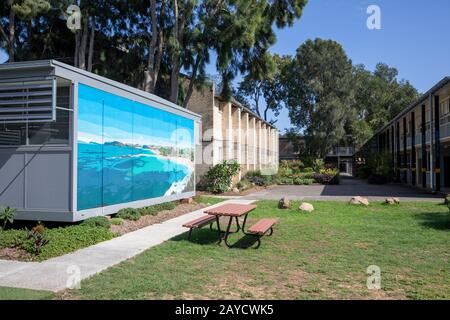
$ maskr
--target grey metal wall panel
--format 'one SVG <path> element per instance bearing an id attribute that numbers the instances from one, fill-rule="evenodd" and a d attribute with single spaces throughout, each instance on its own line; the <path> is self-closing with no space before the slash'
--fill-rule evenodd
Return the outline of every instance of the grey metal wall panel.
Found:
<path id="1" fill-rule="evenodd" d="M 70 160 L 71 162 L 70 152 L 65 152 L 28 153 L 26 153 L 26 160 L 28 164 L 26 170 L 26 209 L 33 209 L 70 210 Z"/>
<path id="2" fill-rule="evenodd" d="M 9 206 L 15 208 L 24 208 L 24 192 L 25 170 L 24 172 L 25 157 L 23 153 L 15 153 L 15 149 L 0 149 L 0 206 Z"/>

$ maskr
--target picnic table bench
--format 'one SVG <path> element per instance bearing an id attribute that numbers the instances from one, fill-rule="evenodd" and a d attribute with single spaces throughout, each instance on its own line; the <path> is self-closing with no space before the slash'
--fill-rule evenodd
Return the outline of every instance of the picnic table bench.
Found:
<path id="1" fill-rule="evenodd" d="M 260 238 L 267 234 L 269 236 L 273 234 L 273 227 L 279 220 L 275 218 L 269 219 L 261 219 L 246 231 L 245 230 L 248 214 L 256 208 L 256 205 L 249 205 L 229 203 L 204 211 L 207 215 L 184 224 L 183 226 L 190 229 L 188 238 L 190 239 L 192 230 L 209 224 L 211 229 L 214 221 L 216 220 L 219 238 L 219 244 L 224 241 L 227 247 L 231 248 L 233 245 L 228 242 L 229 234 L 239 232 L 242 228 L 242 232 L 246 235 L 256 237 L 257 243 L 256 249 L 261 245 Z M 227 227 L 225 231 L 221 231 L 219 217 L 228 217 L 229 219 Z M 236 223 L 236 230 L 231 232 L 231 226 L 234 219 Z M 238 218 L 243 216 L 245 217 L 241 228 Z"/>

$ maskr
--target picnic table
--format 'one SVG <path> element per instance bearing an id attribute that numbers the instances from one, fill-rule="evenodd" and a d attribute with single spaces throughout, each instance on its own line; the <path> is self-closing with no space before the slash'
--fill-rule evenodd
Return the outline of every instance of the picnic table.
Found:
<path id="1" fill-rule="evenodd" d="M 217 224 L 219 237 L 219 244 L 223 240 L 227 246 L 231 249 L 232 245 L 228 243 L 228 238 L 231 233 L 235 233 L 241 230 L 244 234 L 249 235 L 245 230 L 246 223 L 248 214 L 255 209 L 256 209 L 256 205 L 237 204 L 232 203 L 226 204 L 213 208 L 209 209 L 203 212 L 209 215 L 215 216 Z M 222 217 L 229 217 L 228 225 L 225 232 L 221 231 L 220 227 L 219 218 Z M 231 232 L 231 226 L 234 219 L 236 223 L 236 230 Z M 238 219 L 244 215 L 244 220 L 241 228 Z"/>

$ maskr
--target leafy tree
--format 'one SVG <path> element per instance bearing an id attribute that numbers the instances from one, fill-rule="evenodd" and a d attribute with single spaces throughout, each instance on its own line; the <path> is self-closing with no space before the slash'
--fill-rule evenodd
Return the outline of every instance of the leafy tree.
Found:
<path id="1" fill-rule="evenodd" d="M 359 145 L 363 143 L 372 136 L 375 131 L 382 127 L 405 108 L 418 98 L 419 95 L 416 89 L 407 81 L 397 79 L 398 74 L 398 70 L 382 63 L 378 63 L 373 73 L 367 70 L 363 65 L 358 65 L 353 68 L 353 78 L 354 104 L 352 110 L 350 124 L 350 132 L 354 137 L 356 144 Z"/>
<path id="2" fill-rule="evenodd" d="M 284 88 L 291 122 L 298 131 L 302 131 L 308 148 L 307 155 L 322 158 L 343 138 L 346 132 L 345 127 L 348 121 L 350 107 L 353 103 L 352 87 L 352 64 L 340 44 L 331 40 L 316 39 L 307 41 L 297 49 L 297 53 L 289 67 Z"/>
<path id="3" fill-rule="evenodd" d="M 239 85 L 238 92 L 240 97 L 244 97 L 245 101 L 251 100 L 251 107 L 258 115 L 264 118 L 264 120 L 269 121 L 268 116 L 268 111 L 271 110 L 276 117 L 284 106 L 285 97 L 283 89 L 283 82 L 285 79 L 286 70 L 292 60 L 290 56 L 283 56 L 275 55 L 273 56 L 267 55 L 266 62 L 270 69 L 266 68 L 265 72 L 258 72 L 254 71 L 246 75 Z M 265 104 L 264 109 L 261 110 L 260 99 L 264 98 Z M 275 124 L 276 120 L 271 122 Z"/>
<path id="4" fill-rule="evenodd" d="M 2 45 L 6 46 L 9 58 L 9 62 L 15 62 L 16 44 L 18 34 L 17 33 L 18 26 L 17 25 L 19 18 L 23 22 L 27 21 L 30 26 L 32 19 L 33 19 L 42 13 L 49 11 L 51 6 L 49 2 L 45 0 L 6 0 L 0 7 L 0 33 Z M 7 25 L 7 30 L 4 29 L 3 25 Z"/>

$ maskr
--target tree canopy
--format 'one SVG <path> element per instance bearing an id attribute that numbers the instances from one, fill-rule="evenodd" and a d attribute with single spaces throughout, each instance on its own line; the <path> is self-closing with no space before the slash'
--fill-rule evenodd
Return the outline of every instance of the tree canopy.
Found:
<path id="1" fill-rule="evenodd" d="M 217 57 L 216 67 L 222 78 L 224 97 L 230 97 L 230 82 L 241 72 L 260 77 L 269 67 L 268 48 L 276 42 L 274 27 L 283 28 L 292 25 L 301 15 L 308 0 L 213 0 L 209 1 L 193 0 L 151 0 L 147 1 L 131 0 L 8 0 L 0 3 L 0 44 L 6 49 L 10 61 L 55 58 L 74 65 L 163 96 L 186 107 L 194 87 L 202 85 L 206 78 L 205 68 L 210 61 L 210 54 L 214 52 Z M 70 4 L 77 4 L 81 11 L 81 28 L 72 32 L 65 25 L 67 16 L 65 12 Z M 182 73 L 187 73 L 187 87 L 181 79 Z"/>

